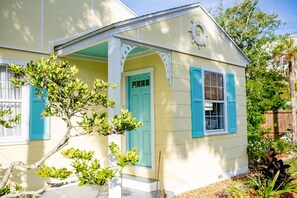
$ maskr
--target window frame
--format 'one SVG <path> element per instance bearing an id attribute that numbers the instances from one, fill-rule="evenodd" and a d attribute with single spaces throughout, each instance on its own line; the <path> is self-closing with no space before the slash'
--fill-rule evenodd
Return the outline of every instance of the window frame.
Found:
<path id="1" fill-rule="evenodd" d="M 23 86 L 21 92 L 22 92 L 21 97 L 22 95 L 21 104 L 21 123 L 20 121 L 21 127 L 21 135 L 16 137 L 0 137 L 0 145 L 10 145 L 25 144 L 29 143 L 29 119 L 30 105 L 29 96 L 30 87 L 28 86 Z M 0 65 L 7 65 L 7 67 L 10 63 L 14 63 L 19 65 L 23 65 L 23 67 L 26 67 L 27 62 L 25 61 L 18 60 L 7 58 L 0 58 Z"/>
<path id="2" fill-rule="evenodd" d="M 203 110 L 204 116 L 203 115 L 204 127 L 204 136 L 220 135 L 225 134 L 229 134 L 228 129 L 228 125 L 227 114 L 228 116 L 227 107 L 227 98 L 226 93 L 227 95 L 226 78 L 226 72 L 221 70 L 212 68 L 211 68 L 206 67 L 202 68 L 202 78 L 203 102 L 203 106 L 204 112 Z M 223 100 L 224 98 L 223 102 L 222 102 L 215 100 L 206 100 L 205 97 L 205 89 L 204 76 L 205 72 L 220 74 L 223 76 L 223 95 L 224 93 Z M 206 122 L 205 105 L 205 101 L 210 102 L 223 103 L 223 109 L 224 107 L 223 114 L 224 129 L 208 130 L 206 128 Z"/>

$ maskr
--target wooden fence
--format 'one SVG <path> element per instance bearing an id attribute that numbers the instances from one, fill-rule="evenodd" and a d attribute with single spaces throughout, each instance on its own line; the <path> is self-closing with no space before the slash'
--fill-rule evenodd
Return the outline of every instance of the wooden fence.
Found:
<path id="1" fill-rule="evenodd" d="M 266 120 L 264 124 L 263 125 L 264 128 L 268 129 L 269 133 L 272 134 L 277 135 L 281 135 L 285 133 L 288 128 L 291 129 L 291 116 L 291 110 L 278 110 L 276 111 L 265 111 L 264 113 Z"/>

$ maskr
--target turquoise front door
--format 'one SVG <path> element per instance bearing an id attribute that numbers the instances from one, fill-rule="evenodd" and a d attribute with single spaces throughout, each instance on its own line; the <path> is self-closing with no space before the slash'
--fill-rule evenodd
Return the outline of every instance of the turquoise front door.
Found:
<path id="1" fill-rule="evenodd" d="M 133 116 L 139 121 L 143 123 L 143 126 L 139 128 L 133 132 L 129 132 L 128 137 L 128 146 L 130 151 L 134 147 L 138 147 L 138 154 L 141 160 L 136 164 L 142 166 L 151 167 L 151 98 L 150 87 L 151 81 L 149 72 L 144 74 L 141 74 L 128 77 L 128 105 L 129 111 L 131 111 Z"/>

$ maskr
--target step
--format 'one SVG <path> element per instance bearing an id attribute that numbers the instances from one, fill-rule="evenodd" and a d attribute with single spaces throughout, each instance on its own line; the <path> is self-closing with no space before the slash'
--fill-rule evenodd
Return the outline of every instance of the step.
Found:
<path id="1" fill-rule="evenodd" d="M 136 176 L 125 174 L 123 174 L 122 177 L 122 186 L 128 188 L 137 190 L 145 192 L 151 192 L 156 191 L 157 181 L 156 179 L 153 179 Z M 158 186 L 157 190 L 160 190 L 160 182 L 158 182 Z"/>

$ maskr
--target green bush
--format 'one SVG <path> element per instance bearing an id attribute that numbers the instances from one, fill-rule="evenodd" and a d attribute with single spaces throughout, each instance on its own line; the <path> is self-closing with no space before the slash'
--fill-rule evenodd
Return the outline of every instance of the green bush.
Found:
<path id="1" fill-rule="evenodd" d="M 261 137 L 256 135 L 254 136 L 250 136 L 248 139 L 247 153 L 249 158 L 249 164 L 252 166 L 256 167 L 258 163 L 259 163 L 261 159 L 265 158 L 266 153 L 268 149 L 272 147 L 273 143 L 273 140 L 269 137 Z"/>
<path id="2" fill-rule="evenodd" d="M 273 143 L 272 148 L 274 148 L 276 152 L 280 154 L 280 153 L 284 153 L 289 152 L 293 149 L 291 142 L 286 141 L 288 140 L 276 138 Z"/>
<path id="3" fill-rule="evenodd" d="M 257 175 L 253 178 L 249 176 L 250 180 L 253 184 L 251 187 L 255 190 L 257 197 L 261 197 L 265 198 L 276 197 L 285 193 L 296 192 L 297 183 L 293 183 L 293 177 L 289 174 L 288 170 L 291 166 L 287 164 L 284 164 L 282 160 L 278 160 L 276 157 L 277 154 L 273 148 L 270 148 L 266 153 L 266 157 L 262 159 L 258 165 Z"/>

